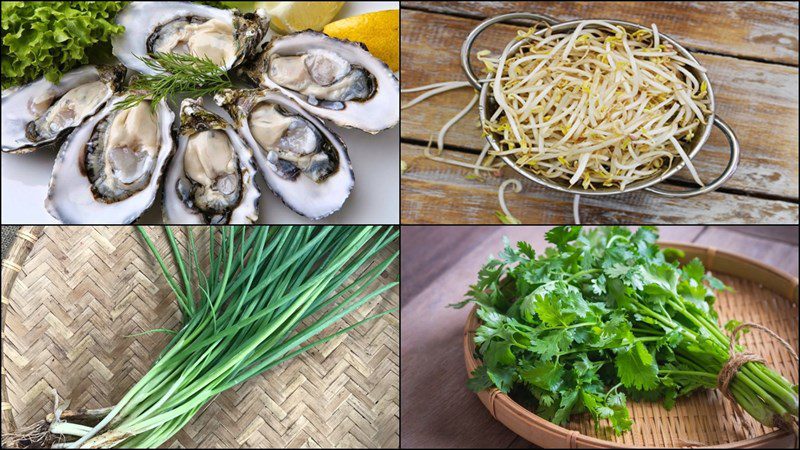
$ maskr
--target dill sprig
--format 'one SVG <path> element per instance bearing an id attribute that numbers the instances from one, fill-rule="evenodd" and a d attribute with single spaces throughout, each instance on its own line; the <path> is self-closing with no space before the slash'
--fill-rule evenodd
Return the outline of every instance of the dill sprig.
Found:
<path id="1" fill-rule="evenodd" d="M 134 77 L 131 81 L 128 96 L 116 105 L 115 109 L 121 110 L 131 108 L 146 100 L 151 100 L 151 107 L 154 112 L 158 104 L 163 98 L 171 99 L 180 94 L 197 97 L 215 93 L 223 89 L 233 87 L 232 83 L 225 68 L 219 66 L 207 57 L 199 57 L 187 54 L 163 53 L 155 53 L 149 56 L 139 56 L 138 58 L 158 73 L 150 75 L 145 74 Z"/>

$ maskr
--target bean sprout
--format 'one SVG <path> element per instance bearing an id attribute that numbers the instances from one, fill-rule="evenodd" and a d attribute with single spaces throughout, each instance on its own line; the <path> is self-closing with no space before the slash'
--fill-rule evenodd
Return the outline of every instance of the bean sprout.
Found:
<path id="1" fill-rule="evenodd" d="M 400 93 L 413 93 L 428 90 L 428 92 L 420 95 L 405 105 L 401 106 L 401 110 L 411 107 L 431 97 L 451 90 L 470 86 L 471 85 L 467 82 L 452 81 L 454 82 L 446 82 L 436 83 L 429 85 L 406 89 L 402 89 Z"/>
<path id="2" fill-rule="evenodd" d="M 485 167 L 484 162 L 485 159 L 491 146 L 488 142 L 486 142 L 475 164 L 478 166 Z M 475 176 L 480 176 L 480 172 L 476 169 L 473 171 Z M 492 159 L 488 160 L 488 164 L 491 164 L 491 160 Z"/>
<path id="3" fill-rule="evenodd" d="M 476 104 L 479 96 L 475 94 L 470 101 L 466 107 L 448 121 L 440 130 L 437 141 L 437 145 L 440 151 L 440 153 L 443 148 L 444 144 L 444 138 L 449 130 L 453 125 L 464 117 Z"/>
<path id="4" fill-rule="evenodd" d="M 472 164 L 454 159 L 446 158 L 441 156 L 442 150 L 440 147 L 435 151 L 432 149 L 433 135 L 432 135 L 423 153 L 425 157 L 431 160 L 448 164 L 462 167 L 475 170 L 493 171 L 497 169 L 476 164 Z"/>
<path id="5" fill-rule="evenodd" d="M 511 214 L 506 205 L 504 196 L 506 188 L 510 185 L 513 185 L 513 192 L 518 193 L 522 191 L 522 184 L 516 179 L 507 179 L 501 183 L 498 190 L 498 197 L 502 212 L 496 212 L 495 214 L 501 222 L 508 224 L 518 224 L 522 223 Z"/>
<path id="6" fill-rule="evenodd" d="M 485 145 L 476 163 L 472 164 L 449 158 L 442 157 L 441 155 L 444 149 L 444 140 L 450 128 L 469 113 L 474 108 L 478 98 L 475 94 L 468 104 L 458 113 L 449 120 L 440 130 L 437 137 L 437 151 L 431 149 L 433 138 L 432 136 L 425 149 L 423 155 L 428 158 L 435 161 L 457 166 L 473 169 L 475 175 L 480 176 L 479 171 L 495 171 L 499 169 L 500 164 L 493 164 L 493 157 L 487 158 L 484 163 L 485 156 L 488 152 L 489 144 Z M 425 91 L 429 91 L 418 96 L 401 107 L 401 110 L 411 107 L 435 95 L 461 88 L 470 87 L 469 82 L 453 81 L 441 82 L 413 88 L 401 89 L 401 93 L 411 93 Z"/>
<path id="7" fill-rule="evenodd" d="M 682 145 L 687 145 L 710 113 L 706 84 L 699 82 L 690 69 L 706 72 L 699 64 L 679 56 L 673 46 L 659 38 L 657 28 L 632 32 L 604 21 L 583 21 L 573 32 L 537 32 L 537 26 L 518 35 L 529 40 L 511 55 L 511 49 L 518 41 L 512 41 L 498 57 L 482 52 L 477 55 L 489 72 L 496 109 L 484 123 L 484 132 L 494 134 L 501 150 L 489 154 L 513 156 L 517 165 L 539 175 L 572 186 L 578 183 L 585 189 L 614 186 L 622 190 L 631 183 L 657 176 L 672 167 L 674 158 L 682 160 L 697 183 L 703 185 Z"/>

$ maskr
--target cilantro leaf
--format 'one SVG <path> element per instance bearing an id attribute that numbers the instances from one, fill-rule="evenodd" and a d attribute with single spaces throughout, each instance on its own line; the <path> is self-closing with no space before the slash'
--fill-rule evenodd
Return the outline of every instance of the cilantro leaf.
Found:
<path id="1" fill-rule="evenodd" d="M 523 381 L 546 391 L 553 392 L 557 392 L 559 388 L 563 383 L 564 369 L 559 363 L 548 361 L 538 361 L 531 365 L 527 365 L 520 369 L 520 376 Z"/>
<path id="2" fill-rule="evenodd" d="M 498 368 L 491 370 L 487 370 L 487 375 L 497 388 L 504 393 L 508 394 L 511 390 L 516 380 L 516 373 L 513 368 L 507 367 L 502 368 Z"/>
<path id="3" fill-rule="evenodd" d="M 618 375 L 622 384 L 626 387 L 633 388 L 640 390 L 650 390 L 655 388 L 658 383 L 658 367 L 653 357 L 641 342 L 636 342 L 632 347 L 618 351 L 615 360 Z"/>
<path id="4" fill-rule="evenodd" d="M 524 241 L 517 242 L 517 247 L 520 253 L 528 258 L 529 261 L 535 259 L 535 252 L 531 245 Z"/>
<path id="5" fill-rule="evenodd" d="M 705 273 L 705 269 L 702 263 L 698 258 L 694 258 L 693 260 L 686 264 L 682 268 L 682 273 L 686 279 L 692 279 L 698 282 L 702 280 L 703 276 Z"/>
<path id="6" fill-rule="evenodd" d="M 581 231 L 580 227 L 566 226 L 557 226 L 545 233 L 545 239 L 549 242 L 555 245 L 562 250 L 567 246 L 567 244 L 578 237 Z"/>
<path id="7" fill-rule="evenodd" d="M 493 382 L 488 375 L 486 366 L 481 365 L 471 372 L 471 376 L 467 382 L 467 386 L 471 391 L 475 392 L 479 392 L 494 386 Z"/>
<path id="8" fill-rule="evenodd" d="M 703 279 L 708 283 L 711 288 L 717 291 L 733 291 L 733 289 L 726 285 L 722 281 L 715 277 L 711 273 L 707 273 L 703 275 Z"/>
<path id="9" fill-rule="evenodd" d="M 573 408 L 578 400 L 579 391 L 575 390 L 562 393 L 561 400 L 559 407 L 555 414 L 553 415 L 552 422 L 558 424 L 563 424 L 567 422 L 567 420 L 572 412 Z"/>

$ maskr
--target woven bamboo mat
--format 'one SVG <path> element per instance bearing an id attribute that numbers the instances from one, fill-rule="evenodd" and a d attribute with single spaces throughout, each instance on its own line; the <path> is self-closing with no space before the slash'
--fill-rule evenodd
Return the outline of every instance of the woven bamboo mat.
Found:
<path id="1" fill-rule="evenodd" d="M 2 309 L 2 430 L 6 432 L 41 419 L 53 409 L 52 389 L 56 389 L 61 398 L 71 400 L 70 408 L 112 406 L 148 369 L 170 337 L 157 333 L 134 337 L 126 336 L 158 328 L 177 328 L 181 319 L 174 297 L 154 259 L 136 231 L 129 227 L 23 227 L 2 266 Z M 218 396 L 166 445 L 173 447 L 399 447 L 399 321 L 397 313 L 374 320 Z M 348 326 L 369 315 L 398 305 L 398 288 L 385 293 L 380 300 L 360 308 L 333 330 Z M 159 228 L 147 230 L 162 254 L 169 252 L 168 242 Z M 399 278 L 397 261 L 383 274 L 386 282 Z M 396 243 L 383 250 L 383 256 L 398 249 Z M 175 230 L 180 242 L 184 242 L 182 229 Z"/>

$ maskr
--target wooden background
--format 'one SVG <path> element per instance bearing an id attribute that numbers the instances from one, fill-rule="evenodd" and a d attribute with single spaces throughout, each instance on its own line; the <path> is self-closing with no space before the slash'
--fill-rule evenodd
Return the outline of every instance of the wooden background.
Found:
<path id="1" fill-rule="evenodd" d="M 508 12 L 521 11 L 545 13 L 560 20 L 612 18 L 648 25 L 655 22 L 660 30 L 686 46 L 707 69 L 716 97 L 717 115 L 728 123 L 739 137 L 742 156 L 737 172 L 716 192 L 687 199 L 669 199 L 641 191 L 635 193 L 598 198 L 581 197 L 581 220 L 586 223 L 798 223 L 798 4 L 792 2 L 403 2 L 401 20 L 402 88 L 410 88 L 443 81 L 466 80 L 460 68 L 459 51 L 464 38 L 481 20 Z M 426 143 L 450 118 L 467 105 L 474 92 L 470 88 L 439 95 L 401 113 L 401 158 L 409 166 L 401 178 L 402 223 L 498 223 L 493 212 L 499 210 L 497 189 L 503 178 L 514 176 L 523 182 L 523 192 L 505 195 L 511 212 L 524 223 L 572 223 L 571 195 L 550 190 L 523 179 L 510 169 L 504 169 L 502 178 L 488 177 L 484 183 L 464 178 L 472 171 L 430 160 L 422 155 Z M 473 163 L 484 142 L 478 127 L 477 108 L 453 127 L 447 137 L 444 156 Z M 715 130 L 694 163 L 702 179 L 709 181 L 717 178 L 729 160 L 728 144 L 721 132 Z M 472 52 L 485 48 L 500 51 L 524 22 L 514 25 L 494 25 L 481 35 Z M 684 189 L 695 186 L 685 168 L 662 186 L 667 189 Z M 403 104 L 419 94 L 403 94 Z"/>
<path id="2" fill-rule="evenodd" d="M 544 233 L 549 227 L 516 227 L 416 226 L 403 227 L 401 241 L 401 277 L 403 281 L 401 300 L 401 444 L 403 448 L 438 447 L 459 448 L 530 448 L 530 444 L 493 419 L 476 395 L 467 390 L 462 341 L 463 330 L 470 308 L 456 310 L 445 306 L 460 300 L 489 254 L 497 254 L 502 248 L 502 236 L 508 236 L 511 241 L 526 240 L 538 251 L 545 249 Z M 714 247 L 755 259 L 798 277 L 797 227 L 660 227 L 661 240 L 690 243 Z M 797 346 L 797 336 L 789 337 L 792 344 Z"/>

